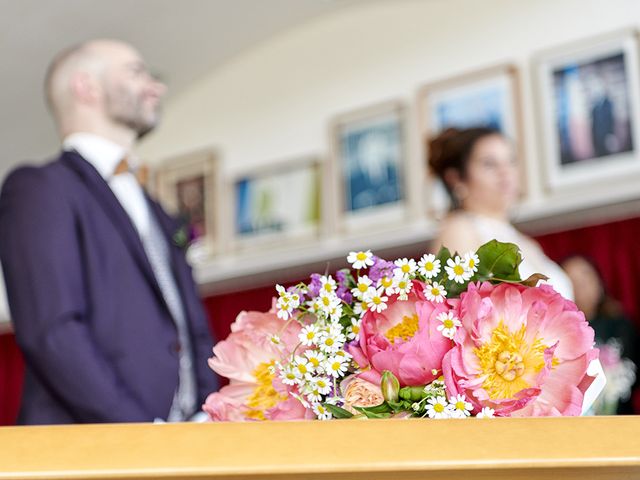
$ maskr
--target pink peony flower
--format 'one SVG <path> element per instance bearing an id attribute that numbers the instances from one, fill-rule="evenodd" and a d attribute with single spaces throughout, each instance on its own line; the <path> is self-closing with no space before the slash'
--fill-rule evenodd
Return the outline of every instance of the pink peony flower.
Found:
<path id="1" fill-rule="evenodd" d="M 460 300 L 451 300 L 463 325 L 455 332 L 453 349 L 446 354 L 442 365 L 447 389 L 450 395 L 465 394 L 477 413 L 484 407 L 493 408 L 498 416 L 527 416 L 580 415 L 585 390 L 594 379 L 586 374 L 588 365 L 599 353 L 594 347 L 594 332 L 576 306 L 546 285 L 533 288 L 509 284 L 492 285 L 487 282 L 480 284 L 470 284 L 467 292 L 462 294 Z"/>
<path id="2" fill-rule="evenodd" d="M 427 384 L 437 378 L 442 367 L 442 360 L 445 354 L 452 346 L 452 342 L 436 329 L 440 322 L 436 319 L 437 315 L 450 309 L 446 304 L 429 302 L 425 298 L 423 292 L 426 285 L 418 281 L 413 281 L 413 288 L 406 301 L 398 300 L 398 295 L 390 296 L 387 309 L 379 313 L 367 311 L 362 320 L 359 345 L 349 345 L 349 352 L 364 372 L 358 376 L 379 386 L 383 370 L 389 370 L 396 376 L 402 386 L 413 386 Z"/>
<path id="3" fill-rule="evenodd" d="M 301 328 L 299 322 L 290 322 L 285 330 L 281 332 L 286 323 L 273 313 L 241 312 L 231 327 L 232 332 L 225 340 L 218 343 L 213 349 L 214 356 L 209 359 L 209 366 L 219 374 L 230 379 L 230 384 L 224 387 L 218 392 L 210 394 L 202 407 L 212 421 L 274 420 L 302 419 L 308 416 L 308 412 L 299 401 L 290 395 L 296 391 L 281 382 L 273 369 L 275 362 L 291 352 L 298 342 L 297 336 Z M 275 345 L 270 339 L 273 334 L 279 332 L 280 345 Z"/>

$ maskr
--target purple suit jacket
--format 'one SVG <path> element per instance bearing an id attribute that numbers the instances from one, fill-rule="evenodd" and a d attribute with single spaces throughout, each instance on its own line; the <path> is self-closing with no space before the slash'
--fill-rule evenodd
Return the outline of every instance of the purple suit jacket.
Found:
<path id="1" fill-rule="evenodd" d="M 5 181 L 0 198 L 0 254 L 17 341 L 25 356 L 26 374 L 19 423 L 39 424 L 118 422 L 144 422 L 167 417 L 178 382 L 178 335 L 135 228 L 108 185 L 92 165 L 75 152 L 65 152 L 56 160 L 42 167 L 22 167 L 12 172 Z M 148 199 L 170 246 L 172 267 L 184 304 L 194 350 L 199 402 L 217 388 L 217 380 L 206 364 L 213 344 L 205 314 L 183 251 L 171 242 L 177 226 L 158 204 Z"/>

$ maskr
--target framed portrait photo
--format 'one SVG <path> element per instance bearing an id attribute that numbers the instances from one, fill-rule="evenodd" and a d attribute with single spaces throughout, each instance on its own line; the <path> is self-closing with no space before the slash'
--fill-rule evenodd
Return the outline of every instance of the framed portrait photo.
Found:
<path id="1" fill-rule="evenodd" d="M 432 138 L 448 128 L 463 129 L 481 127 L 496 129 L 512 142 L 519 167 L 522 195 L 524 195 L 526 182 L 519 75 L 516 66 L 509 64 L 503 64 L 437 81 L 424 85 L 419 89 L 417 101 L 418 123 L 424 146 Z M 426 196 L 430 201 L 431 213 L 441 217 L 449 208 L 450 202 L 444 186 L 439 180 L 431 177 L 426 186 Z"/>
<path id="2" fill-rule="evenodd" d="M 638 64 L 638 37 L 635 31 L 627 30 L 543 52 L 536 57 L 535 68 L 538 90 L 539 117 L 542 134 L 542 152 L 546 169 L 547 188 L 551 190 L 604 180 L 640 171 L 640 158 L 638 154 L 638 143 L 640 139 L 639 95 L 640 83 Z"/>
<path id="3" fill-rule="evenodd" d="M 220 241 L 219 214 L 221 189 L 219 167 L 219 163 L 214 152 L 210 150 L 203 150 L 167 159 L 156 173 L 156 187 L 158 199 L 169 212 L 177 218 L 181 226 L 173 241 L 188 245 L 187 256 L 192 263 L 200 263 L 220 251 Z"/>
<path id="4" fill-rule="evenodd" d="M 385 224 L 403 222 L 407 214 L 407 178 L 408 170 L 405 109 L 400 102 L 388 102 L 336 117 L 331 126 L 331 173 L 333 202 L 339 230 L 353 231 L 363 226 L 384 228 Z"/>
<path id="5" fill-rule="evenodd" d="M 418 96 L 419 121 L 422 133 L 427 137 L 431 137 L 450 127 L 461 129 L 477 127 L 486 127 L 498 130 L 519 145 L 522 129 L 520 107 L 518 74 L 514 65 L 505 64 L 427 84 L 420 89 Z"/>
<path id="6" fill-rule="evenodd" d="M 292 160 L 280 161 L 244 173 L 236 174 L 229 187 L 233 205 L 233 245 L 238 250 L 245 250 L 249 248 L 271 249 L 312 240 L 318 237 L 322 224 L 323 216 L 321 202 L 321 162 L 315 157 L 305 157 Z"/>

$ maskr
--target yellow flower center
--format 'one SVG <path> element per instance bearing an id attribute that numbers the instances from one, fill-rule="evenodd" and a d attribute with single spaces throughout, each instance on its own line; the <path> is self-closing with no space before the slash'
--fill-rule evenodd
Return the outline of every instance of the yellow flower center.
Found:
<path id="1" fill-rule="evenodd" d="M 319 366 L 319 362 L 318 358 L 312 356 L 312 357 L 309 358 L 309 362 L 313 365 L 313 367 L 317 368 Z"/>
<path id="2" fill-rule="evenodd" d="M 372 298 L 372 303 L 375 303 L 373 304 L 378 305 L 382 303 L 382 301 L 380 297 L 378 296 L 376 296 Z"/>
<path id="3" fill-rule="evenodd" d="M 443 324 L 445 328 L 449 329 L 453 327 L 454 327 L 454 321 L 448 318 L 445 320 L 444 320 Z"/>
<path id="4" fill-rule="evenodd" d="M 436 297 L 439 296 L 440 296 L 441 293 L 439 288 L 435 287 L 432 287 L 431 290 L 431 294 Z"/>
<path id="5" fill-rule="evenodd" d="M 356 256 L 357 260 L 361 261 L 365 261 L 367 258 L 367 257 L 366 253 L 362 252 L 358 252 Z"/>
<path id="6" fill-rule="evenodd" d="M 383 277 L 381 281 L 381 285 L 385 288 L 389 288 L 392 284 L 392 279 L 387 277 Z"/>
<path id="7" fill-rule="evenodd" d="M 364 283 L 359 283 L 358 285 L 358 289 L 361 293 L 365 293 L 368 289 L 368 286 Z"/>
<path id="8" fill-rule="evenodd" d="M 407 286 L 407 282 L 405 281 L 400 281 L 398 284 L 398 288 L 402 290 L 406 289 Z"/>
<path id="9" fill-rule="evenodd" d="M 352 327 L 352 331 L 354 334 L 358 334 L 360 330 L 360 326 L 356 325 L 353 325 Z"/>
<path id="10" fill-rule="evenodd" d="M 410 266 L 407 264 L 403 265 L 402 264 L 401 271 L 406 274 L 410 272 Z"/>
<path id="11" fill-rule="evenodd" d="M 322 297 L 322 302 L 324 305 L 325 306 L 329 306 L 331 302 L 330 298 L 328 297 Z"/>
<path id="12" fill-rule="evenodd" d="M 432 271 L 434 268 L 434 266 L 432 262 L 427 262 L 424 267 L 425 270 L 428 271 Z"/>
<path id="13" fill-rule="evenodd" d="M 341 366 L 341 362 L 336 362 L 338 361 L 331 363 L 331 368 L 333 371 L 337 371 L 339 370 Z"/>
<path id="14" fill-rule="evenodd" d="M 453 272 L 457 275 L 459 276 L 463 274 L 464 274 L 464 268 L 460 265 L 455 265 L 453 268 Z"/>
<path id="15" fill-rule="evenodd" d="M 437 413 L 441 413 L 443 412 L 445 408 L 442 404 L 438 403 L 436 403 L 433 408 Z"/>
<path id="16" fill-rule="evenodd" d="M 419 328 L 419 320 L 417 314 L 413 314 L 411 317 L 407 316 L 403 317 L 402 321 L 391 328 L 385 333 L 386 337 L 393 345 L 398 338 L 404 341 L 411 340 Z"/>
<path id="17" fill-rule="evenodd" d="M 511 332 L 501 323 L 492 332 L 491 341 L 473 350 L 479 361 L 482 373 L 485 378 L 482 386 L 488 393 L 492 400 L 512 398 L 520 391 L 531 386 L 528 380 L 534 378 L 544 367 L 544 351 L 548 348 L 538 337 L 530 345 L 525 339 L 526 329 L 524 325 L 516 332 Z"/>
<path id="18" fill-rule="evenodd" d="M 329 337 L 325 339 L 324 344 L 327 346 L 333 346 L 334 342 L 333 338 Z"/>
<path id="19" fill-rule="evenodd" d="M 317 381 L 317 386 L 320 388 L 325 388 L 327 387 L 327 383 L 323 380 L 321 379 Z"/>
<path id="20" fill-rule="evenodd" d="M 472 270 L 475 266 L 475 262 L 474 259 L 470 259 L 469 262 L 469 266 Z"/>
<path id="21" fill-rule="evenodd" d="M 331 291 L 332 293 L 332 288 L 331 284 L 327 283 L 324 284 L 324 289 L 325 291 L 330 293 Z"/>
<path id="22" fill-rule="evenodd" d="M 275 361 L 263 362 L 259 364 L 253 372 L 254 377 L 257 385 L 252 393 L 247 399 L 246 403 L 249 409 L 246 413 L 246 417 L 257 420 L 265 420 L 264 412 L 273 407 L 278 403 L 287 399 L 286 395 L 279 394 L 275 389 L 272 382 L 274 378 L 273 368 Z"/>
<path id="23" fill-rule="evenodd" d="M 308 373 L 308 371 L 306 365 L 299 363 L 297 366 L 299 372 L 304 375 L 304 374 Z"/>
<path id="24" fill-rule="evenodd" d="M 306 338 L 309 340 L 313 340 L 311 339 L 315 338 L 315 332 L 313 331 L 308 331 L 306 335 Z"/>
<path id="25" fill-rule="evenodd" d="M 455 405 L 456 409 L 461 410 L 466 410 L 465 406 L 465 402 L 461 401 L 457 401 Z"/>

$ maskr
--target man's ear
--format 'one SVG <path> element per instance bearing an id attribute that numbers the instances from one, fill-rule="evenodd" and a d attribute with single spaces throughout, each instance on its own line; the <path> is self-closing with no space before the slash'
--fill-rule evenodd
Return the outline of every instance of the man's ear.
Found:
<path id="1" fill-rule="evenodd" d="M 87 72 L 79 71 L 73 74 L 70 79 L 70 86 L 73 97 L 82 104 L 95 104 L 100 97 L 101 92 L 97 81 L 95 77 Z"/>

